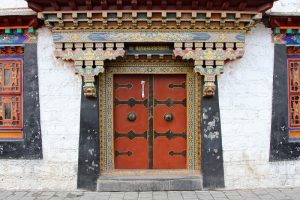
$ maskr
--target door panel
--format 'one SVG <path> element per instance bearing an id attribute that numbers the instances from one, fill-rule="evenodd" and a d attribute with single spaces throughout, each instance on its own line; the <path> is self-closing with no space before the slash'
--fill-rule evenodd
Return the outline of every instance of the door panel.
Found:
<path id="1" fill-rule="evenodd" d="M 153 151 L 154 169 L 182 169 L 186 168 L 186 139 L 187 135 L 186 130 L 187 119 L 186 106 L 186 75 L 158 75 L 154 77 L 154 136 Z"/>
<path id="2" fill-rule="evenodd" d="M 148 141 L 147 143 L 148 128 L 148 75 L 117 75 L 114 78 L 114 125 L 115 134 L 114 132 L 115 166 L 116 169 L 148 169 Z M 144 98 L 142 98 L 142 86 L 141 81 L 145 81 L 144 94 Z"/>
<path id="3" fill-rule="evenodd" d="M 114 75 L 114 131 L 115 169 L 186 169 L 186 162 L 187 115 L 186 108 L 186 75 Z M 144 87 L 141 85 L 144 80 Z"/>

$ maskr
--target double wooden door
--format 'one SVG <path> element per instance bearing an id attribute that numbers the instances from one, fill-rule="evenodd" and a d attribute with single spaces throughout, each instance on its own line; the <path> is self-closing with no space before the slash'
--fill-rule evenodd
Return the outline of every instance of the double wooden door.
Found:
<path id="1" fill-rule="evenodd" d="M 187 160 L 187 136 L 186 85 L 186 75 L 182 74 L 170 75 L 114 75 L 114 147 L 115 169 L 185 169 Z"/>

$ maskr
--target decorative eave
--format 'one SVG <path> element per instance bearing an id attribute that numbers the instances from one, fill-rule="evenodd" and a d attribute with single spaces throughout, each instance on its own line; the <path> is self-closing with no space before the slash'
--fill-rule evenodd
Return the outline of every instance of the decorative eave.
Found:
<path id="1" fill-rule="evenodd" d="M 243 11 L 260 12 L 264 12 L 272 7 L 275 0 L 225 0 L 221 1 L 203 0 L 27 0 L 29 7 L 38 12 L 49 11 L 71 11 L 96 10 L 100 11 L 109 10 L 189 10 L 208 10 L 231 11 Z"/>
<path id="2" fill-rule="evenodd" d="M 288 46 L 300 46 L 300 13 L 268 13 L 268 26 L 273 29 L 273 39 L 274 43 L 281 44 L 285 44 Z"/>
<path id="3" fill-rule="evenodd" d="M 147 30 L 139 28 L 135 30 L 127 29 L 115 29 L 109 28 L 105 29 L 103 26 L 101 30 L 95 29 L 80 29 L 75 27 L 73 30 L 57 29 L 51 29 L 54 33 L 53 38 L 56 45 L 56 57 L 65 60 L 74 61 L 75 71 L 83 77 L 84 83 L 83 89 L 84 93 L 87 97 L 96 97 L 96 92 L 94 82 L 94 77 L 100 73 L 104 73 L 104 60 L 115 60 L 119 57 L 124 57 L 126 53 L 125 48 L 126 43 L 131 44 L 135 43 L 154 44 L 165 43 L 170 44 L 174 47 L 173 54 L 173 58 L 178 57 L 187 60 L 194 60 L 195 64 L 195 72 L 204 76 L 203 96 L 213 96 L 216 90 L 215 79 L 216 76 L 223 73 L 225 63 L 229 60 L 233 60 L 242 57 L 244 50 L 245 34 L 246 30 L 235 27 L 227 31 L 208 28 L 204 33 L 204 29 L 194 30 L 175 28 L 170 30 L 166 29 L 158 29 L 160 30 L 151 29 Z M 256 23 L 252 22 L 248 28 L 252 27 Z M 146 57 L 152 57 L 148 53 Z M 59 26 L 59 23 L 54 26 Z M 139 55 L 134 56 L 139 58 Z M 162 57 L 165 55 L 158 55 Z"/>
<path id="4" fill-rule="evenodd" d="M 194 61 L 195 67 L 195 72 L 204 76 L 203 96 L 213 96 L 216 90 L 215 79 L 216 75 L 222 74 L 224 65 L 228 61 L 242 57 L 244 50 L 245 35 L 262 17 L 263 12 L 272 7 L 274 0 L 228 0 L 223 2 L 207 0 L 187 0 L 183 1 L 167 0 L 157 1 L 145 0 L 117 1 L 95 0 L 76 1 L 78 0 L 58 1 L 54 0 L 48 1 L 27 0 L 31 8 L 39 11 L 38 17 L 44 21 L 46 26 L 50 28 L 54 34 L 53 38 L 56 46 L 56 57 L 65 60 L 74 61 L 75 71 L 83 77 L 84 84 L 83 88 L 85 96 L 92 97 L 96 96 L 94 77 L 104 72 L 104 60 L 115 60 L 127 54 L 126 44 L 159 44 L 163 43 L 172 47 L 171 57 Z M 155 55 L 161 58 L 171 54 L 170 53 Z M 135 59 L 146 55 L 134 54 Z M 147 53 L 147 58 L 152 58 L 151 53 Z"/>
<path id="5" fill-rule="evenodd" d="M 60 11 L 50 12 L 46 11 L 39 13 L 38 17 L 45 21 L 45 25 L 54 31 L 77 30 L 110 30 L 114 31 L 119 30 L 166 30 L 211 31 L 218 31 L 222 30 L 227 31 L 238 31 L 245 32 L 249 31 L 256 22 L 262 18 L 262 14 L 257 12 L 243 11 L 195 11 L 171 10 L 167 11 L 163 10 L 157 11 L 141 10 L 137 11 L 133 10 L 129 11 L 119 10 L 113 11 Z"/>
<path id="6" fill-rule="evenodd" d="M 54 31 L 77 30 L 113 30 L 164 30 L 223 31 L 238 31 L 245 32 L 249 31 L 257 21 L 261 20 L 263 13 L 272 7 L 275 0 L 226 0 L 222 1 L 200 0 L 162 0 L 158 1 L 150 0 L 118 0 L 114 1 L 106 0 L 34 0 L 27 0 L 29 7 L 38 12 L 39 12 L 38 18 L 45 21 L 45 25 Z"/>
<path id="7" fill-rule="evenodd" d="M 8 8 L 6 9 L 0 9 L 0 16 L 36 16 L 37 13 L 31 9 L 27 8 Z"/>
<path id="8" fill-rule="evenodd" d="M 16 9 L 0 9 L 0 34 L 7 33 L 5 34 L 20 33 L 33 33 L 35 29 L 37 29 L 40 25 L 36 12 L 32 11 L 31 9 L 25 8 L 20 8 Z"/>
<path id="9" fill-rule="evenodd" d="M 23 55 L 24 51 L 24 44 L 28 43 L 32 43 L 36 42 L 35 31 L 40 25 L 36 12 L 32 11 L 31 9 L 25 8 L 20 8 L 16 9 L 0 9 L 0 56 L 18 56 Z"/>
<path id="10" fill-rule="evenodd" d="M 73 31 L 71 32 L 58 32 L 54 33 L 54 41 L 56 45 L 56 57 L 65 60 L 70 60 L 74 61 L 75 71 L 84 77 L 84 92 L 86 96 L 92 97 L 96 96 L 94 81 L 94 77 L 100 73 L 104 73 L 104 60 L 115 60 L 119 57 L 124 57 L 126 52 L 124 47 L 126 43 L 132 44 L 135 43 L 163 43 L 172 44 L 174 49 L 173 54 L 174 58 L 178 57 L 187 60 L 194 60 L 195 64 L 195 72 L 204 76 L 204 83 L 203 96 L 214 96 L 216 88 L 215 81 L 215 76 L 223 73 L 223 68 L 227 60 L 233 60 L 242 57 L 244 50 L 245 35 L 243 33 L 231 32 L 232 33 L 216 32 L 209 33 L 201 32 L 145 32 L 99 32 Z M 148 53 L 146 57 L 152 57 Z M 139 57 L 139 55 L 134 56 Z"/>

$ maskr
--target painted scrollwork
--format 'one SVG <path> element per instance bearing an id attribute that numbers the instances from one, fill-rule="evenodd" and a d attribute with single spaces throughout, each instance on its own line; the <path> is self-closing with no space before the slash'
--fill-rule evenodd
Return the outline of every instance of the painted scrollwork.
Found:
<path id="1" fill-rule="evenodd" d="M 92 49 L 86 49 L 88 50 L 77 49 L 75 50 L 69 49 L 65 50 L 57 50 L 55 55 L 56 55 L 57 58 L 61 58 L 63 60 L 80 60 L 85 61 L 85 60 L 89 61 L 98 60 L 114 60 L 118 57 L 123 57 L 125 54 L 125 50 L 121 49 L 115 49 L 117 50 L 111 49 L 105 49 L 107 50 L 99 49 L 94 50 Z"/>
<path id="2" fill-rule="evenodd" d="M 206 48 L 203 44 L 195 43 L 196 44 L 190 43 L 175 43 L 174 57 L 180 57 L 186 60 L 195 60 L 195 72 L 200 74 L 204 77 L 203 96 L 215 96 L 216 87 L 215 82 L 216 76 L 222 74 L 224 71 L 224 64 L 226 60 L 234 60 L 242 57 L 244 53 L 243 43 L 236 44 L 230 43 L 224 45 L 220 43 L 216 44 L 211 43 L 207 44 L 210 48 Z M 199 48 L 196 47 L 199 46 Z M 215 47 L 218 46 L 218 48 Z"/>
<path id="3" fill-rule="evenodd" d="M 90 97 L 96 97 L 96 90 L 94 82 L 95 82 L 95 76 L 99 75 L 99 74 L 104 72 L 104 66 L 103 61 L 99 64 L 94 67 L 91 65 L 84 66 L 86 67 L 84 69 L 82 66 L 82 62 L 78 61 L 76 61 L 75 64 L 75 73 L 80 75 L 83 76 L 84 84 L 83 89 L 85 96 Z"/>
<path id="4" fill-rule="evenodd" d="M 202 66 L 197 66 L 196 64 L 195 68 L 195 72 L 200 74 L 204 76 L 204 77 L 203 96 L 214 96 L 215 94 L 216 88 L 215 81 L 215 77 L 218 75 L 223 74 L 224 70 L 224 67 L 222 66 L 212 67 L 214 66 L 206 66 L 205 68 Z"/>
<path id="5" fill-rule="evenodd" d="M 132 43 L 141 42 L 145 43 L 166 41 L 174 43 L 174 57 L 180 57 L 185 60 L 195 60 L 195 72 L 204 76 L 203 96 L 214 96 L 216 88 L 215 82 L 216 76 L 223 73 L 225 61 L 238 59 L 244 55 L 244 48 L 245 36 L 241 33 L 229 33 L 217 32 L 211 33 L 187 32 L 183 33 L 157 32 L 134 32 L 130 33 L 124 32 L 73 32 L 71 33 L 57 33 L 53 36 L 56 47 L 55 57 L 65 60 L 75 62 L 76 73 L 84 77 L 84 84 L 83 88 L 85 96 L 96 97 L 95 83 L 95 76 L 104 72 L 104 60 L 115 60 L 119 57 L 125 57 L 124 42 Z M 151 58 L 151 54 L 146 54 L 147 58 Z M 137 59 L 139 57 L 135 55 Z"/>
<path id="6" fill-rule="evenodd" d="M 244 52 L 244 50 L 242 49 L 232 50 L 234 49 L 225 49 L 227 50 L 219 49 L 214 50 L 212 49 L 201 50 L 203 49 L 190 50 L 176 49 L 175 48 L 174 53 L 176 57 L 179 56 L 183 59 L 190 60 L 188 59 L 199 60 L 224 60 L 222 61 L 229 60 L 234 60 L 243 56 Z"/>
<path id="7" fill-rule="evenodd" d="M 96 97 L 95 78 L 99 74 L 104 72 L 104 60 L 114 60 L 118 57 L 124 57 L 125 53 L 124 46 L 122 43 L 114 44 L 107 44 L 105 50 L 103 44 L 94 45 L 102 48 L 96 48 L 95 50 L 92 48 L 94 44 L 89 43 L 84 45 L 80 43 L 74 46 L 80 47 L 75 49 L 71 48 L 74 45 L 66 44 L 61 44 L 57 45 L 57 48 L 55 52 L 55 56 L 63 60 L 70 61 L 74 61 L 75 69 L 75 74 L 80 74 L 83 78 L 84 83 L 83 90 L 85 96 L 90 97 Z M 66 49 L 62 47 L 64 46 L 71 47 Z M 87 48 L 82 48 L 84 46 Z M 116 48 L 113 47 L 116 46 Z"/>

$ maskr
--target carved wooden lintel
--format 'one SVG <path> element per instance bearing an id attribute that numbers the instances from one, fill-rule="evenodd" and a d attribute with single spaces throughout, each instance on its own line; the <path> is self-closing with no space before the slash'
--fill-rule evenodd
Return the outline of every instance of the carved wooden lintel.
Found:
<path id="1" fill-rule="evenodd" d="M 55 56 L 63 60 L 71 61 L 75 61 L 75 66 L 76 72 L 84 77 L 84 92 L 86 96 L 92 97 L 96 96 L 96 91 L 94 83 L 97 75 L 104 72 L 104 60 L 115 60 L 119 57 L 124 57 L 125 53 L 124 47 L 124 43 L 134 43 L 165 42 L 174 43 L 174 57 L 180 57 L 185 60 L 195 60 L 195 72 L 204 76 L 203 96 L 213 96 L 216 90 L 215 79 L 217 75 L 222 74 L 225 61 L 238 59 L 244 55 L 244 49 L 245 35 L 240 32 L 231 33 L 215 32 L 210 33 L 196 32 L 185 32 L 181 33 L 177 32 L 70 32 L 54 33 L 54 40 L 56 47 Z M 151 54 L 147 53 L 147 57 L 151 58 Z M 160 58 L 163 58 L 163 54 L 159 54 Z"/>

